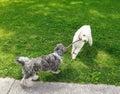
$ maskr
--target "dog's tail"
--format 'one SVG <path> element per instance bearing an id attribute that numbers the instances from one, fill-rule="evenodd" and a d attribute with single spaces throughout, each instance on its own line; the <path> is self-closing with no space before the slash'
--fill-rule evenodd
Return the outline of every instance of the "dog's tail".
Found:
<path id="1" fill-rule="evenodd" d="M 29 58 L 25 57 L 24 57 L 20 56 L 22 57 L 17 57 L 15 60 L 17 64 L 25 65 L 25 63 L 29 61 Z"/>

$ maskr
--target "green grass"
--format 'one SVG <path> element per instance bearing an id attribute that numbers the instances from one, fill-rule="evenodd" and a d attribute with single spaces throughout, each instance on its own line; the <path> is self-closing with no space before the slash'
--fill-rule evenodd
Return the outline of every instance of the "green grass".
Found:
<path id="1" fill-rule="evenodd" d="M 38 80 L 46 81 L 69 82 L 77 83 L 81 83 L 108 84 L 120 85 L 120 27 L 120 9 L 118 0 L 0 0 L 0 77 L 11 77 L 17 79 L 22 79 L 21 66 L 14 63 L 15 57 L 20 56 L 37 57 L 45 54 L 49 54 L 53 50 L 57 43 L 62 43 L 66 46 L 70 44 L 72 40 L 74 34 L 77 30 L 81 26 L 85 24 L 90 24 L 92 29 L 93 43 L 93 47 L 92 45 L 91 49 L 87 43 L 82 49 L 82 50 L 77 57 L 76 60 L 72 60 L 70 54 L 71 48 L 69 49 L 67 54 L 65 54 L 63 58 L 63 62 L 61 66 L 61 73 L 57 75 L 51 73 L 39 72 L 40 79 Z"/>

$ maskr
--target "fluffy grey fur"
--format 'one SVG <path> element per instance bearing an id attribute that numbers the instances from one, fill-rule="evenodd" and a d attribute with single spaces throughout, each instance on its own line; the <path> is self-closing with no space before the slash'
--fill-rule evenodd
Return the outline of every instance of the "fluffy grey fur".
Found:
<path id="1" fill-rule="evenodd" d="M 29 79 L 30 77 L 31 79 L 32 80 L 37 80 L 38 78 L 38 76 L 36 74 L 37 71 L 50 71 L 57 74 L 60 72 L 59 67 L 62 61 L 62 57 L 63 55 L 66 51 L 66 48 L 62 45 L 64 44 L 56 44 L 58 45 L 54 48 L 54 52 L 48 55 L 43 56 L 35 58 L 31 58 L 30 60 L 30 58 L 21 56 L 22 57 L 17 57 L 16 60 L 18 63 L 22 64 L 23 74 L 24 75 L 22 81 L 21 79 L 21 84 L 24 85 L 28 82 L 25 81 Z"/>

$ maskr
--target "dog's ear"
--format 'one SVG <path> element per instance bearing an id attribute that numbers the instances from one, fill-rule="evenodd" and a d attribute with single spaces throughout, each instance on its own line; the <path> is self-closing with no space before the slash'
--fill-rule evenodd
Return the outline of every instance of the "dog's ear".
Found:
<path id="1" fill-rule="evenodd" d="M 93 43 L 92 40 L 92 36 L 90 32 L 90 35 L 88 37 L 88 42 L 91 47 Z"/>
<path id="2" fill-rule="evenodd" d="M 55 46 L 54 51 L 58 51 L 59 49 L 58 45 L 56 45 L 56 48 Z"/>
<path id="3" fill-rule="evenodd" d="M 83 31 L 81 31 L 78 36 L 78 39 L 81 40 L 81 38 L 82 40 L 81 35 Z"/>

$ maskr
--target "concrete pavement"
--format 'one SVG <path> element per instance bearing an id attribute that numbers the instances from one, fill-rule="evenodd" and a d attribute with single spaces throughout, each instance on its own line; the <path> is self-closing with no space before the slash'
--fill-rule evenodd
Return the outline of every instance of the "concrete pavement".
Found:
<path id="1" fill-rule="evenodd" d="M 120 86 L 108 85 L 98 84 L 100 85 L 86 84 L 88 85 L 78 84 L 68 83 L 52 82 L 38 82 L 40 81 L 34 82 L 32 83 L 31 87 L 21 87 L 20 82 L 21 81 L 13 79 L 7 78 L 0 78 L 0 94 L 120 94 Z"/>

